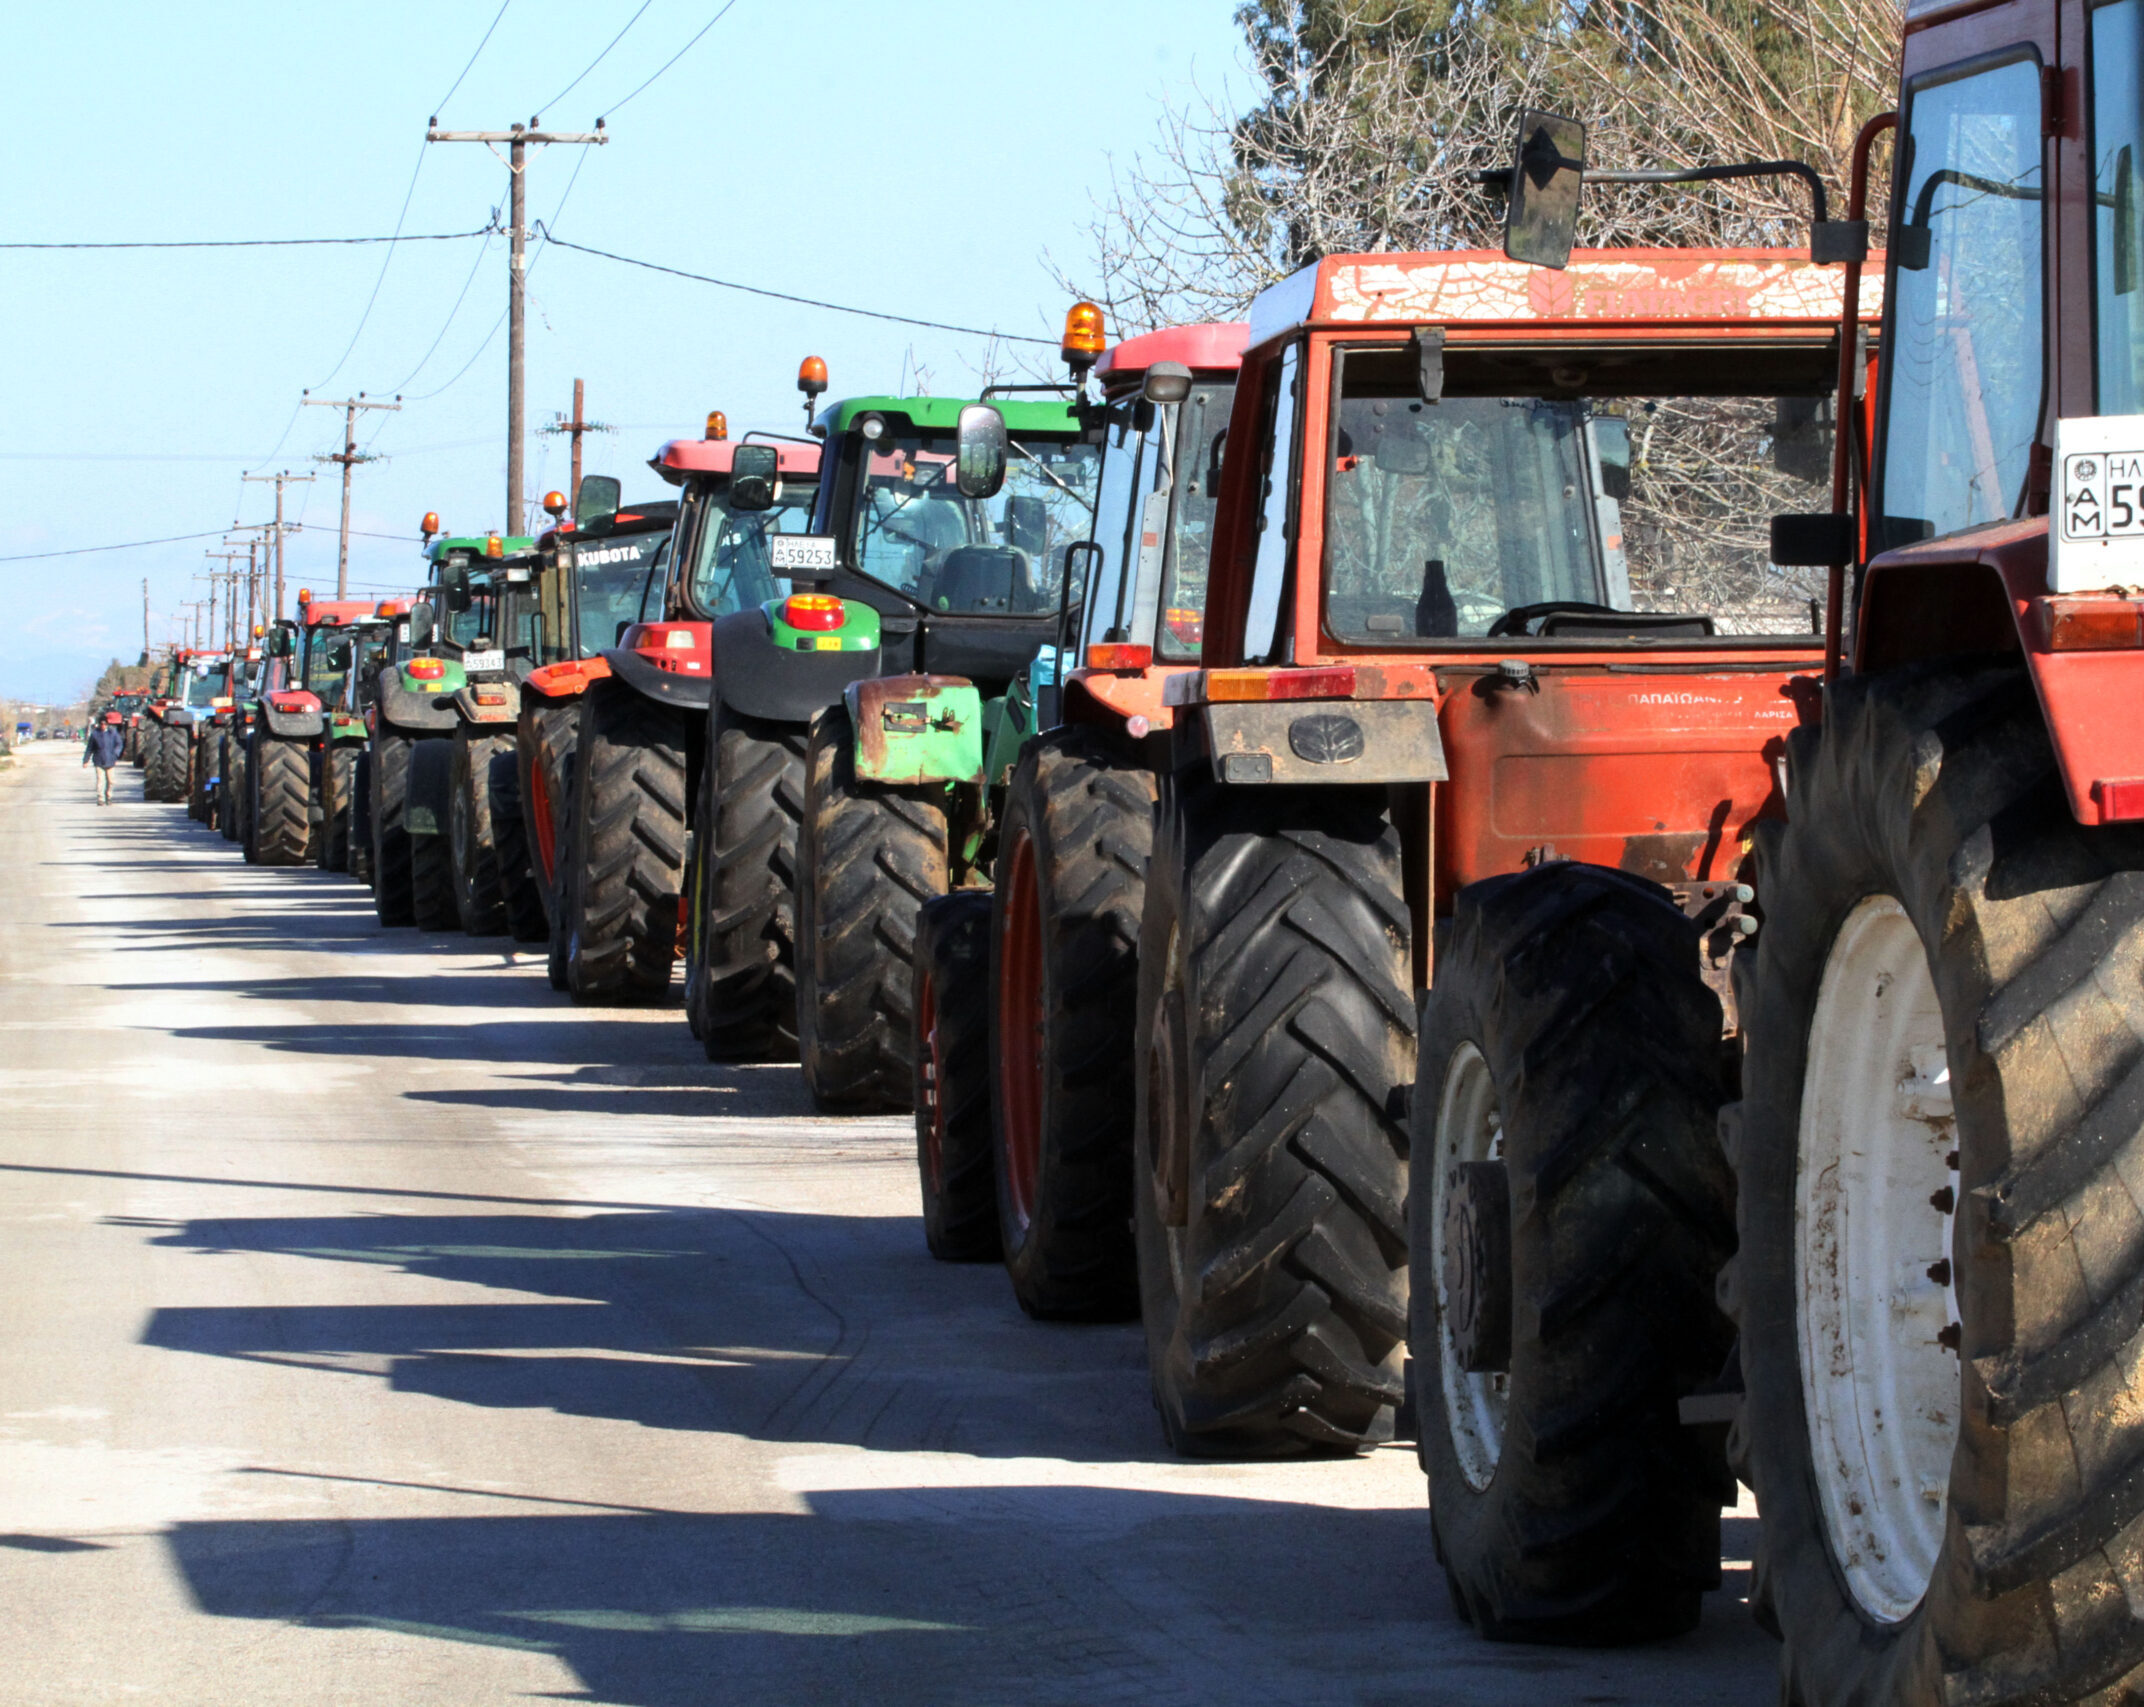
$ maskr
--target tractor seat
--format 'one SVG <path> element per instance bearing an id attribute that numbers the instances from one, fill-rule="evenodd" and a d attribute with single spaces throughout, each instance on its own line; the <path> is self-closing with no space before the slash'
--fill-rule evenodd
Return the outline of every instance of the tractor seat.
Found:
<path id="1" fill-rule="evenodd" d="M 1030 564 L 1026 553 L 1017 547 L 1005 545 L 964 545 L 948 552 L 940 565 L 928 604 L 934 610 L 958 614 L 1007 615 L 1030 607 Z"/>

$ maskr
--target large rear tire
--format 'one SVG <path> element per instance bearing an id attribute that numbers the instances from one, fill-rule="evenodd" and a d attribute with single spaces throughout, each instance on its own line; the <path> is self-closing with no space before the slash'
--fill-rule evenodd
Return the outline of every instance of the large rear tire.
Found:
<path id="1" fill-rule="evenodd" d="M 155 744 L 148 759 L 145 795 L 158 803 L 170 803 L 185 799 L 192 738 L 187 730 L 164 724 L 157 724 Z"/>
<path id="2" fill-rule="evenodd" d="M 546 941 L 548 932 L 546 916 L 533 865 L 522 801 L 519 761 L 513 737 L 501 737 L 490 758 L 490 780 L 495 857 L 506 910 L 506 930 L 518 944 Z"/>
<path id="3" fill-rule="evenodd" d="M 409 772 L 414 743 L 411 738 L 383 726 L 376 735 L 371 754 L 374 904 L 378 921 L 384 928 L 415 924 L 411 840 L 406 821 Z"/>
<path id="4" fill-rule="evenodd" d="M 804 810 L 806 730 L 796 725 L 750 718 L 725 707 L 718 698 L 710 712 L 693 875 L 693 924 L 688 949 L 687 988 L 698 1034 L 711 1061 L 794 1059 L 796 1054 L 795 904 L 797 834 Z"/>
<path id="5" fill-rule="evenodd" d="M 372 756 L 369 744 L 356 747 L 349 799 L 348 853 L 347 868 L 353 879 L 370 887 L 373 881 L 373 854 L 374 840 L 371 817 L 373 796 Z"/>
<path id="6" fill-rule="evenodd" d="M 461 930 L 472 936 L 498 935 L 506 929 L 507 915 L 496 844 L 494 803 L 491 786 L 493 756 L 505 750 L 504 737 L 475 735 L 464 725 L 454 735 L 450 782 L 448 841 L 452 860 L 456 911 Z"/>
<path id="7" fill-rule="evenodd" d="M 352 811 L 357 755 L 357 747 L 347 742 L 338 744 L 329 739 L 320 751 L 319 790 L 322 817 L 316 832 L 316 858 L 322 871 L 348 871 L 350 863 Z"/>
<path id="8" fill-rule="evenodd" d="M 948 890 L 948 830 L 943 788 L 896 788 L 859 782 L 854 773 L 854 727 L 845 707 L 837 704 L 817 715 L 807 745 L 805 809 L 798 842 L 797 909 L 797 1006 L 799 1053 L 807 1086 L 818 1106 L 830 1110 L 907 1109 L 913 1093 L 912 965 L 917 914 L 924 902 Z"/>
<path id="9" fill-rule="evenodd" d="M 1184 1455 L 1257 1457 L 1360 1448 L 1391 1437 L 1402 1394 L 1401 1353 L 1406 1331 L 1406 1141 L 1400 1106 L 1414 1070 L 1416 1018 L 1399 840 L 1379 794 L 1343 789 L 1226 788 L 1165 778 L 1143 915 L 1138 974 L 1140 1060 L 1133 1205 L 1150 1374 L 1166 1437 Z"/>
<path id="10" fill-rule="evenodd" d="M 1713 1295 L 1719 1268 L 1733 1247 L 1732 1183 L 1715 1132 L 1724 1092 L 1721 1003 L 1700 975 L 1698 928 L 1656 884 L 1599 866 L 1557 862 L 1462 889 L 1425 1008 L 1411 1126 L 1410 1349 L 1434 1533 L 1456 1609 L 1489 1638 L 1607 1645 L 1663 1638 L 1695 1627 L 1704 1591 L 1720 1583 L 1720 1507 L 1734 1498 L 1717 1431 L 1683 1426 L 1677 1404 L 1719 1373 L 1732 1337 Z"/>
<path id="11" fill-rule="evenodd" d="M 279 738 L 263 728 L 256 732 L 250 768 L 254 858 L 259 865 L 290 866 L 307 863 L 310 847 L 311 753 L 309 744 L 300 740 Z"/>
<path id="12" fill-rule="evenodd" d="M 572 994 L 579 1002 L 610 1003 L 660 998 L 667 992 L 677 951 L 687 816 L 685 735 L 679 715 L 617 682 L 596 683 L 584 696 L 576 759 L 567 968 Z"/>
<path id="13" fill-rule="evenodd" d="M 987 891 L 965 890 L 930 899 L 919 909 L 914 951 L 912 995 L 916 1040 L 913 1095 L 924 1227 L 928 1250 L 941 1261 L 989 1261 L 1000 1255 L 989 1081 L 990 939 L 991 899 Z"/>
<path id="14" fill-rule="evenodd" d="M 1738 1323 L 1747 1399 L 1734 1439 L 1765 1516 L 1756 1575 L 1784 1639 L 1782 1699 L 1809 1707 L 1848 1703 L 2127 1703 L 2144 1683 L 2144 1621 L 2134 1588 L 2144 1516 L 2144 1410 L 2134 1398 L 2144 1231 L 2134 1186 L 2144 1073 L 2144 829 L 2080 827 L 2070 811 L 2031 681 L 2020 668 L 1943 664 L 1842 681 L 1829 691 L 1823 727 L 1789 737 L 1786 823 L 1759 825 L 1759 885 L 1767 920 L 1736 979 L 1747 1044 L 1744 1099 L 1721 1122 L 1738 1178 L 1739 1251 L 1722 1277 L 1722 1298 Z"/>
<path id="15" fill-rule="evenodd" d="M 1157 792 L 1151 772 L 1120 763 L 1094 731 L 1068 730 L 1037 740 L 1022 756 L 1011 778 L 1000 834 L 989 970 L 992 1086 L 1000 1233 L 1008 1273 L 1022 1309 L 1039 1318 L 1122 1319 L 1139 1314 L 1137 1260 L 1131 1231 L 1139 936 Z"/>

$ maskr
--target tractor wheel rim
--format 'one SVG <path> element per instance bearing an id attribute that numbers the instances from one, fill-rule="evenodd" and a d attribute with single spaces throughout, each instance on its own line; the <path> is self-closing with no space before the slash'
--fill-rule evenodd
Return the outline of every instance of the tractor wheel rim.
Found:
<path id="1" fill-rule="evenodd" d="M 1494 1082 L 1484 1055 L 1472 1042 L 1462 1041 L 1451 1055 L 1440 1090 L 1433 1154 L 1427 1161 L 1431 1193 L 1429 1269 L 1436 1291 L 1438 1352 L 1448 1436 L 1462 1474 L 1477 1493 L 1488 1489 L 1500 1461 L 1508 1405 L 1509 1373 L 1473 1373 L 1463 1367 L 1449 1322 L 1450 1300 L 1445 1283 L 1445 1214 L 1450 1172 L 1458 1163 L 1502 1160 L 1503 1150 L 1501 1118 Z"/>
<path id="2" fill-rule="evenodd" d="M 1032 837 L 1023 829 L 1016 837 L 1006 867 L 998 991 L 1002 1143 L 1008 1199 L 1022 1234 L 1033 1220 L 1039 1175 L 1044 1012 L 1039 907 Z"/>
<path id="3" fill-rule="evenodd" d="M 1957 1140 L 1941 1007 L 1918 931 L 1895 898 L 1874 894 L 1856 905 L 1833 940 L 1812 1015 L 1798 1132 L 1795 1235 L 1798 1346 L 1810 1453 L 1833 1560 L 1860 1610 L 1878 1623 L 1899 1623 L 1919 1605 L 1933 1576 L 1945 1532 L 1948 1485 L 1961 1405 L 1957 1300 L 1950 1269 Z"/>
<path id="4" fill-rule="evenodd" d="M 915 1022 L 923 1044 L 924 1082 L 921 1087 L 923 1150 L 924 1167 L 930 1192 L 934 1197 L 941 1191 L 944 1174 L 944 1109 L 941 1093 L 944 1077 L 944 1062 L 937 1023 L 935 981 L 926 969 L 919 981 Z"/>
<path id="5" fill-rule="evenodd" d="M 530 789 L 541 879 L 548 890 L 556 881 L 555 836 L 548 779 L 545 768 L 539 759 L 531 768 L 531 782 Z"/>

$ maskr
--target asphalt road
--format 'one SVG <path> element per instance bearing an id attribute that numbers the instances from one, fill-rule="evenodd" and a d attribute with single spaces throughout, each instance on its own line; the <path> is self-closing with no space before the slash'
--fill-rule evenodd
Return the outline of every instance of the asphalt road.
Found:
<path id="1" fill-rule="evenodd" d="M 502 943 L 379 930 L 361 887 L 310 871 L 254 871 L 174 806 L 144 804 L 131 768 L 101 811 L 74 748 L 50 746 L 0 773 L 0 1332 L 0 1698 L 10 1703 L 716 1703 L 1706 1703 L 1774 1703 L 1774 1648 L 1749 1622 L 1737 1567 L 1690 1639 L 1612 1654 L 1489 1646 L 1454 1621 L 1431 1553 L 1422 1482 L 1408 1449 L 1285 1467 L 1180 1464 L 1160 1447 L 1136 1328 L 1041 1327 L 1022 1318 L 997 1270 L 934 1265 L 922 1250 L 907 1120 L 815 1117 L 791 1068 L 710 1069 L 675 1012 L 575 1010 Z M 1729 1563 L 1747 1558 L 1753 1516 L 1727 1522 Z"/>

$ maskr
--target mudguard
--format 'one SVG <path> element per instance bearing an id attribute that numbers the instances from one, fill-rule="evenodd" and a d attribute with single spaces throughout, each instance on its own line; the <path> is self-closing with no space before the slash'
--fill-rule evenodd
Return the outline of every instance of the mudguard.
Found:
<path id="1" fill-rule="evenodd" d="M 859 779 L 892 784 L 937 782 L 980 783 L 983 777 L 983 708 L 980 692 L 972 683 L 953 677 L 910 675 L 874 678 L 849 684 L 842 693 L 856 733 L 855 774 Z"/>
<path id="2" fill-rule="evenodd" d="M 839 699 L 853 682 L 876 677 L 882 665 L 883 649 L 812 652 L 784 651 L 773 644 L 764 615 L 757 608 L 722 617 L 712 625 L 713 678 L 722 703 L 747 716 L 800 724 Z"/>
<path id="3" fill-rule="evenodd" d="M 446 835 L 450 817 L 451 772 L 454 744 L 450 740 L 428 739 L 416 742 L 412 747 L 405 808 L 405 824 L 410 834 Z"/>
<path id="4" fill-rule="evenodd" d="M 161 714 L 161 719 L 168 727 L 183 728 L 191 728 L 195 720 L 192 713 L 181 707 L 167 707 Z"/>
<path id="5" fill-rule="evenodd" d="M 452 692 L 437 696 L 415 693 L 390 680 L 381 680 L 376 706 L 382 721 L 403 730 L 448 732 L 455 728 L 459 720 Z"/>
<path id="6" fill-rule="evenodd" d="M 624 648 L 614 648 L 598 654 L 608 665 L 612 675 L 634 690 L 662 704 L 682 710 L 704 712 L 710 704 L 710 685 L 706 675 L 689 675 L 658 668 L 640 653 Z"/>

